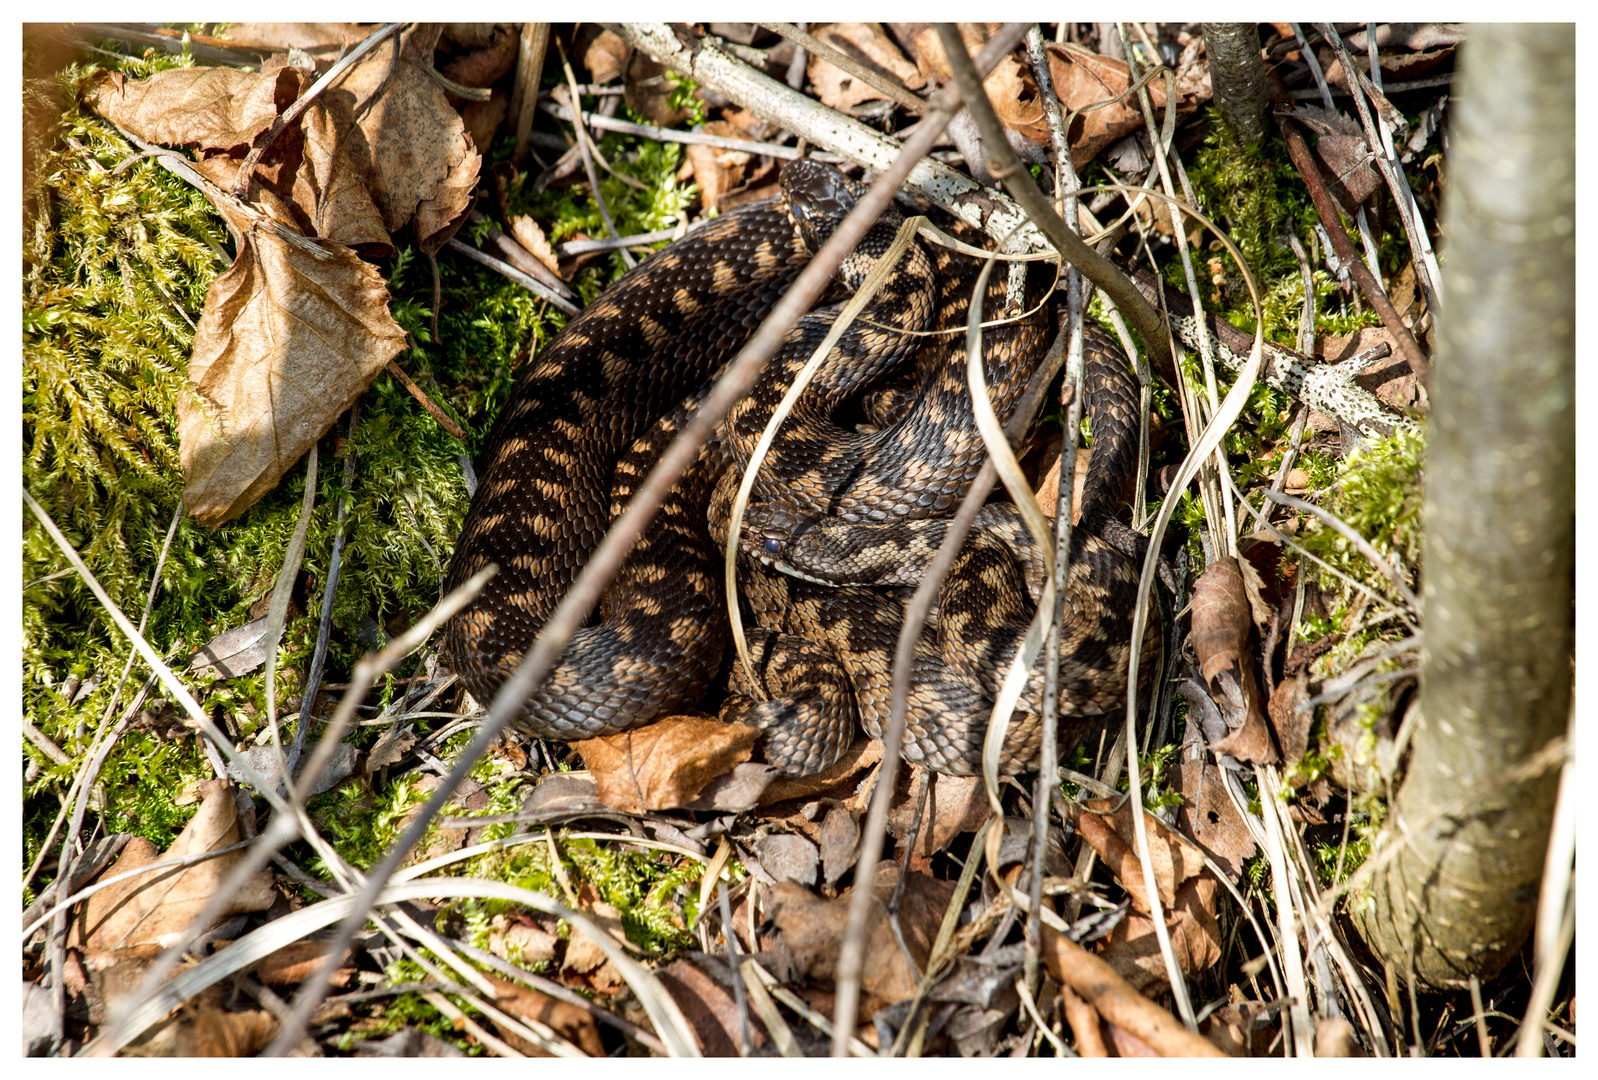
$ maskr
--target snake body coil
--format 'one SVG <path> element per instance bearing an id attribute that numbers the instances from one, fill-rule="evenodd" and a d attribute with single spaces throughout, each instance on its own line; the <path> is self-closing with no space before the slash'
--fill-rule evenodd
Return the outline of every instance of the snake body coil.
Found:
<path id="1" fill-rule="evenodd" d="M 814 772 L 835 760 L 854 738 L 856 719 L 878 736 L 888 714 L 889 670 L 905 599 L 984 456 L 964 384 L 963 333 L 917 338 L 915 331 L 963 329 L 978 263 L 969 257 L 913 245 L 873 303 L 841 339 L 760 469 L 741 540 L 743 592 L 759 688 L 734 663 L 723 718 L 759 725 L 767 759 L 789 774 Z M 801 160 L 783 170 L 784 199 L 741 206 L 652 257 L 605 292 L 533 361 L 489 436 L 480 481 L 446 580 L 449 589 L 491 561 L 501 568 L 482 595 L 445 627 L 444 655 L 476 697 L 486 701 L 508 678 L 638 482 L 658 458 L 717 369 L 736 352 L 859 193 L 832 169 Z M 574 636 L 555 671 L 525 704 L 519 723 L 542 738 L 574 739 L 628 730 L 696 703 L 713 682 L 726 639 L 718 558 L 727 505 L 752 445 L 796 372 L 837 316 L 821 308 L 796 325 L 756 388 L 677 484 L 602 600 L 596 622 Z M 992 506 L 940 596 L 940 616 L 917 645 L 906 756 L 943 772 L 974 773 L 995 687 L 1035 605 L 1042 561 L 1012 517 Z M 1062 658 L 1062 715 L 1111 712 L 1124 692 L 1135 579 L 1126 532 L 1109 514 L 1135 459 L 1136 401 L 1125 361 L 1102 334 L 1089 334 L 1089 407 L 1096 436 L 1082 526 L 1074 546 Z M 986 331 L 983 357 L 995 409 L 1006 416 L 1043 351 L 1050 315 L 1045 304 L 1035 314 Z M 910 387 L 875 425 L 844 422 L 862 386 L 913 361 Z M 891 240 L 899 219 L 891 210 L 839 271 L 854 286 Z M 1007 772 L 1036 759 L 1039 721 L 1018 710 L 1002 761 Z M 983 300 L 986 319 L 1004 314 L 1004 284 L 996 279 Z M 1032 274 L 1028 306 L 1049 288 L 1044 274 Z"/>

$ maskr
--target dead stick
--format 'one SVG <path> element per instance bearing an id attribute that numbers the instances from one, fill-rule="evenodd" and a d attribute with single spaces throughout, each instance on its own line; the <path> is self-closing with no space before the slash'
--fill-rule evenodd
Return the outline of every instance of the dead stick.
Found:
<path id="1" fill-rule="evenodd" d="M 619 239 L 620 237 L 602 194 L 590 150 L 589 136 L 582 121 L 580 99 L 576 89 L 577 84 L 563 46 L 557 37 L 556 43 L 570 96 L 570 109 L 576 142 L 593 196 L 606 229 L 612 238 Z M 636 266 L 636 261 L 624 247 L 619 252 L 624 263 L 629 270 Z"/>
<path id="2" fill-rule="evenodd" d="M 1044 960 L 1051 976 L 1085 1000 L 1106 1020 L 1140 1039 L 1164 1057 L 1225 1057 L 1223 1053 L 1205 1038 L 1190 1031 L 1175 1017 L 1140 994 L 1104 961 L 1044 924 L 1043 929 Z"/>
<path id="3" fill-rule="evenodd" d="M 392 358 L 387 364 L 387 369 L 401 384 L 439 423 L 450 434 L 460 440 L 466 440 L 466 432 L 437 405 L 406 373 Z"/>
<path id="4" fill-rule="evenodd" d="M 1400 352 L 1418 378 L 1425 382 L 1429 380 L 1430 364 L 1389 299 L 1381 284 L 1359 258 L 1345 232 L 1338 210 L 1317 164 L 1297 126 L 1284 117 L 1278 117 L 1292 161 L 1302 177 L 1337 255 L 1347 268 L 1397 343 Z"/>

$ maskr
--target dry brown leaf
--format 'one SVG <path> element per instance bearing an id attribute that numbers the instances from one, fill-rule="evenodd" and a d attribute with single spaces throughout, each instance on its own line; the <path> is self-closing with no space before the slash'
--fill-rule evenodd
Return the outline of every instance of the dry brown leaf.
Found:
<path id="1" fill-rule="evenodd" d="M 297 47 L 308 51 L 324 45 L 336 46 L 357 44 L 377 28 L 377 24 L 345 23 L 293 23 L 245 22 L 231 24 L 226 33 L 228 39 L 237 43 L 272 48 L 284 48 Z"/>
<path id="2" fill-rule="evenodd" d="M 880 23 L 850 23 L 844 22 L 809 28 L 813 36 L 883 77 L 889 83 L 900 83 L 909 88 L 920 87 L 926 79 L 892 41 Z M 864 81 L 813 54 L 808 59 L 807 74 L 817 96 L 829 107 L 845 111 L 866 101 L 883 99 L 885 95 Z"/>
<path id="3" fill-rule="evenodd" d="M 830 985 L 848 918 L 851 889 L 830 900 L 819 898 L 800 886 L 782 883 L 770 889 L 765 908 L 800 975 Z M 878 1009 L 912 996 L 918 983 L 917 972 L 910 970 L 887 917 L 886 904 L 898 879 L 898 867 L 892 863 L 878 864 L 866 934 L 865 956 L 869 958 L 862 971 L 860 1016 L 869 1016 Z M 924 967 L 955 886 L 953 882 L 937 880 L 923 873 L 908 873 L 898 915 L 906 945 L 917 965 Z"/>
<path id="4" fill-rule="evenodd" d="M 587 1010 L 552 997 L 535 989 L 508 982 L 493 975 L 485 975 L 497 993 L 494 1003 L 499 1009 L 513 1016 L 537 1021 L 552 1029 L 591 1057 L 604 1057 L 605 1053 L 592 1014 Z M 501 1029 L 500 1034 L 513 1048 L 530 1057 L 550 1057 L 549 1053 L 511 1031 Z"/>
<path id="5" fill-rule="evenodd" d="M 1272 763 L 1279 760 L 1270 739 L 1250 648 L 1253 610 L 1244 578 L 1236 558 L 1224 557 L 1211 564 L 1199 578 L 1194 589 L 1191 641 L 1208 690 L 1231 732 L 1211 747 L 1218 752 L 1229 753 L 1243 762 Z"/>
<path id="6" fill-rule="evenodd" d="M 297 99 L 303 78 L 294 68 L 284 67 L 269 75 L 229 68 L 190 67 L 167 70 L 144 80 L 130 81 L 112 73 L 97 78 L 87 92 L 85 101 L 107 119 L 149 142 L 172 146 L 194 146 L 208 152 L 248 147 L 274 124 L 279 114 Z"/>
<path id="7" fill-rule="evenodd" d="M 980 777 L 935 776 L 928 804 L 923 814 L 921 829 L 912 848 L 917 854 L 929 856 L 947 849 L 957 835 L 964 832 L 975 832 L 992 812 Z M 933 774 L 922 768 L 901 771 L 895 799 L 890 805 L 888 824 L 890 833 L 901 841 L 911 829 L 924 785 Z"/>
<path id="8" fill-rule="evenodd" d="M 204 524 L 216 526 L 238 515 L 265 494 L 405 346 L 404 332 L 389 314 L 382 276 L 341 243 L 318 244 L 328 257 L 320 260 L 260 223 L 224 206 L 221 210 L 243 237 L 235 263 L 212 283 L 198 328 L 184 393 L 179 397 L 177 410 L 187 512 Z"/>
<path id="9" fill-rule="evenodd" d="M 1083 802 L 1073 820 L 1084 837 L 1131 896 L 1133 910 L 1108 935 L 1102 956 L 1119 974 L 1140 991 L 1165 980 L 1164 965 L 1151 919 L 1141 863 L 1136 852 L 1130 804 L 1114 799 L 1096 799 Z M 1143 811 L 1151 861 L 1178 965 L 1189 974 L 1207 969 L 1220 959 L 1220 930 L 1214 914 L 1215 879 L 1204 873 L 1203 852 L 1147 811 Z"/>
<path id="10" fill-rule="evenodd" d="M 1141 863 L 1136 851 L 1130 804 L 1117 799 L 1094 799 L 1082 802 L 1073 822 L 1107 867 L 1130 894 L 1135 908 L 1145 912 L 1149 910 Z M 1174 903 L 1178 885 L 1204 872 L 1203 852 L 1146 810 L 1144 817 L 1156 887 L 1162 902 L 1168 906 Z"/>
<path id="11" fill-rule="evenodd" d="M 578 741 L 572 744 L 594 776 L 602 803 L 629 813 L 679 808 L 693 801 L 712 778 L 729 771 L 736 765 L 749 760 L 759 733 L 754 726 L 724 723 L 706 717 L 686 716 L 668 718 L 630 732 Z"/>
<path id="12" fill-rule="evenodd" d="M 834 805 L 822 822 L 817 839 L 820 850 L 823 869 L 823 879 L 828 886 L 835 884 L 847 870 L 853 866 L 858 858 L 859 826 L 855 816 L 849 809 L 841 805 Z"/>
<path id="13" fill-rule="evenodd" d="M 607 995 L 626 984 L 614 964 L 597 944 L 582 930 L 574 930 L 569 938 L 560 969 L 563 974 L 570 976 L 582 976 L 589 986 Z M 620 945 L 626 946 L 626 937 L 619 909 L 595 898 L 591 886 L 586 885 L 579 897 L 583 911 L 596 926 Z"/>
<path id="14" fill-rule="evenodd" d="M 1213 759 L 1185 761 L 1170 779 L 1170 790 L 1183 796 L 1183 805 L 1176 810 L 1176 825 L 1184 836 L 1189 836 L 1235 881 L 1240 877 L 1244 863 L 1256 851 L 1256 844 L 1245 822 L 1225 790 L 1223 780 Z"/>
<path id="15" fill-rule="evenodd" d="M 1125 91 L 1131 83 L 1125 61 L 1098 55 L 1071 43 L 1052 43 L 1047 46 L 1052 80 L 1063 107 L 1073 113 L 1093 103 L 1112 99 Z M 1145 121 L 1135 95 L 1115 104 L 1096 109 L 1072 120 L 1068 132 L 1073 162 L 1078 167 L 1085 165 L 1105 147 L 1131 132 L 1143 128 Z M 1036 104 L 1037 119 L 1033 121 L 1030 107 L 1023 113 L 1025 124 L 1016 128 L 1036 141 L 1047 141 L 1047 126 L 1042 120 L 1041 104 Z M 1163 116 L 1165 93 L 1163 80 L 1156 79 L 1147 85 L 1157 117 Z"/>
<path id="16" fill-rule="evenodd" d="M 758 806 L 765 791 L 781 774 L 770 765 L 745 762 L 734 766 L 731 771 L 713 778 L 706 785 L 695 800 L 687 805 L 688 809 L 728 812 L 742 812 Z"/>
<path id="17" fill-rule="evenodd" d="M 279 1025 L 270 1013 L 260 1010 L 229 1012 L 215 1006 L 205 1007 L 188 1002 L 173 1015 L 121 1051 L 122 1056 L 147 1058 L 250 1057 L 265 1047 L 277 1033 Z"/>
<path id="18" fill-rule="evenodd" d="M 303 141 L 302 164 L 294 173 L 290 193 L 295 205 L 309 218 L 314 235 L 358 248 L 375 257 L 388 257 L 394 250 L 388 229 L 367 185 L 366 174 L 349 155 L 340 155 L 341 128 L 319 100 L 310 105 L 301 117 L 298 134 Z"/>
<path id="19" fill-rule="evenodd" d="M 95 952 L 149 945 L 164 946 L 196 918 L 244 854 L 236 852 L 179 869 L 156 870 L 114 884 L 88 898 L 72 925 L 68 943 Z M 130 842 L 120 858 L 106 870 L 107 877 L 138 869 L 161 857 L 174 858 L 217 850 L 237 843 L 240 835 L 232 788 L 223 780 L 207 782 L 201 807 L 164 855 L 154 852 L 153 845 Z M 266 910 L 276 897 L 270 870 L 254 874 L 217 915 L 218 922 L 242 913 Z"/>
<path id="20" fill-rule="evenodd" d="M 491 146 L 494 138 L 509 112 L 510 97 L 503 89 L 495 88 L 490 99 L 486 102 L 468 101 L 462 103 L 458 110 L 473 147 Z"/>
<path id="21" fill-rule="evenodd" d="M 701 1053 L 707 1057 L 737 1057 L 740 1053 L 742 1022 L 733 993 L 704 970 L 684 959 L 678 959 L 656 971 L 655 975 L 679 1007 L 693 1032 Z M 753 1010 L 746 1010 L 751 1048 L 763 1047 L 769 1039 Z"/>
<path id="22" fill-rule="evenodd" d="M 701 204 L 707 211 L 715 207 L 719 198 L 726 192 L 742 183 L 745 169 L 752 156 L 747 152 L 702 145 L 691 145 L 686 148 L 687 160 L 699 189 Z M 732 125 L 724 121 L 715 121 L 702 126 L 703 133 L 725 137 L 737 137 L 739 133 Z"/>
<path id="23" fill-rule="evenodd" d="M 583 64 L 589 71 L 593 83 L 600 84 L 608 83 L 621 76 L 626 70 L 633 51 L 622 38 L 613 31 L 606 29 L 589 44 L 583 55 Z"/>
<path id="24" fill-rule="evenodd" d="M 525 913 L 510 912 L 495 916 L 492 921 L 488 948 L 495 956 L 528 966 L 554 960 L 559 938 L 549 929 Z"/>
<path id="25" fill-rule="evenodd" d="M 440 29 L 438 25 L 419 24 L 396 38 L 381 43 L 319 99 L 334 121 L 338 152 L 331 165 L 330 177 L 348 171 L 365 181 L 390 233 L 412 220 L 420 248 L 429 253 L 440 249 L 461 223 L 476 185 L 481 159 L 455 110 L 451 108 L 441 87 L 427 72 Z"/>
<path id="26" fill-rule="evenodd" d="M 328 955 L 328 943 L 315 940 L 301 940 L 280 948 L 255 964 L 251 970 L 257 979 L 268 986 L 292 986 L 301 983 L 319 969 Z M 354 974 L 353 967 L 342 967 L 334 972 L 333 984 L 343 986 Z M 347 963 L 351 950 L 345 948 L 340 964 Z"/>
<path id="27" fill-rule="evenodd" d="M 552 272 L 558 275 L 560 272 L 557 257 L 543 230 L 533 218 L 523 215 L 519 215 L 512 218 L 509 222 L 511 234 L 518 243 Z"/>
<path id="28" fill-rule="evenodd" d="M 1177 965 L 1184 973 L 1191 975 L 1205 970 L 1217 963 L 1221 954 L 1221 932 L 1214 913 L 1217 883 L 1208 876 L 1184 882 L 1167 911 L 1167 927 Z M 1151 917 L 1141 912 L 1131 910 L 1106 938 L 1101 957 L 1139 991 L 1167 984 L 1167 974 Z"/>
<path id="29" fill-rule="evenodd" d="M 521 29 L 511 24 L 487 24 L 486 40 L 469 51 L 450 60 L 438 69 L 445 78 L 458 85 L 475 88 L 488 87 L 509 73 L 515 65 Z"/>
<path id="30" fill-rule="evenodd" d="M 778 882 L 790 882 L 804 886 L 812 886 L 816 883 L 819 858 L 817 846 L 801 836 L 781 833 L 766 836 L 756 843 L 755 854 L 764 870 Z"/>

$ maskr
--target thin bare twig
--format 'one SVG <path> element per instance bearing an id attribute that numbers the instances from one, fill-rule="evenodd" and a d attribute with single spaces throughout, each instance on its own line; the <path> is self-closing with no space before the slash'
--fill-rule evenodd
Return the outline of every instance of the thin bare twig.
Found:
<path id="1" fill-rule="evenodd" d="M 748 139 L 735 138 L 694 131 L 683 131 L 617 119 L 590 112 L 580 112 L 583 122 L 592 128 L 648 138 L 663 142 L 673 142 L 688 145 L 702 145 L 789 160 L 810 156 L 825 160 L 837 155 L 803 155 L 798 148 Z M 572 113 L 564 104 L 556 102 L 546 110 L 558 119 L 570 122 Z"/>
<path id="2" fill-rule="evenodd" d="M 559 53 L 570 96 L 570 110 L 576 141 L 595 202 L 607 231 L 612 238 L 620 238 L 603 196 L 594 164 L 589 137 L 581 118 L 581 102 L 576 90 L 577 84 L 563 46 L 557 37 L 555 41 Z M 629 270 L 636 266 L 636 261 L 624 247 L 620 252 L 621 258 Z"/>
<path id="3" fill-rule="evenodd" d="M 456 438 L 465 441 L 467 433 L 433 401 L 408 375 L 392 358 L 387 365 L 387 370 L 424 408 L 447 432 Z"/>
<path id="4" fill-rule="evenodd" d="M 1303 180 L 1338 258 L 1343 262 L 1395 341 L 1411 369 L 1423 382 L 1429 381 L 1430 363 L 1390 300 L 1380 281 L 1359 258 L 1342 227 L 1337 205 L 1326 187 L 1325 180 L 1297 126 L 1284 116 L 1278 119 L 1291 158 Z"/>
<path id="5" fill-rule="evenodd" d="M 569 315 L 578 315 L 582 309 L 530 275 L 462 241 L 457 237 L 452 237 L 444 247 L 464 255 L 515 282 Z"/>

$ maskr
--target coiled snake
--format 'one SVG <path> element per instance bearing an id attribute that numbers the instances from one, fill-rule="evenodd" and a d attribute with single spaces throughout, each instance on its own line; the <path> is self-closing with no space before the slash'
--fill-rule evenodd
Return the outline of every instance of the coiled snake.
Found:
<path id="1" fill-rule="evenodd" d="M 762 694 L 733 663 L 722 717 L 762 727 L 766 760 L 793 775 L 817 771 L 835 760 L 854 738 L 856 717 L 874 737 L 887 722 L 890 664 L 905 599 L 984 457 L 965 388 L 963 335 L 914 336 L 917 331 L 964 328 L 978 262 L 940 247 L 930 254 L 916 243 L 856 324 L 845 332 L 762 467 L 740 540 L 745 621 Z M 442 653 L 476 698 L 487 701 L 513 671 L 603 535 L 723 364 L 735 354 L 857 197 L 858 189 L 834 169 L 801 160 L 783 170 L 781 198 L 740 206 L 663 250 L 615 283 L 532 361 L 488 437 L 475 494 L 445 580 L 446 592 L 492 561 L 501 569 L 476 601 L 446 624 Z M 728 649 L 719 573 L 727 505 L 752 445 L 796 372 L 837 316 L 824 307 L 800 320 L 758 384 L 676 485 L 602 600 L 594 621 L 575 635 L 553 673 L 525 704 L 518 723 L 540 737 L 570 740 L 628 730 L 698 704 L 711 689 Z M 1040 585 L 1041 561 L 1010 509 L 986 507 L 917 650 L 905 757 L 946 773 L 976 772 L 993 691 L 1024 633 Z M 1112 711 L 1123 697 L 1136 583 L 1130 531 L 1109 516 L 1135 458 L 1136 391 L 1124 359 L 1104 335 L 1089 331 L 1089 406 L 1095 439 L 1081 528 L 1076 529 L 1062 648 L 1061 714 L 1076 717 Z M 1031 316 L 986 331 L 983 359 L 996 412 L 1007 416 L 1043 351 L 1050 322 L 1046 277 L 1034 273 L 1027 290 Z M 852 290 L 886 248 L 900 223 L 889 210 L 837 275 Z M 854 402 L 863 386 L 914 361 L 911 382 L 882 416 L 863 415 Z M 1013 772 L 1036 758 L 1039 720 L 1017 710 L 1001 764 Z M 995 280 L 984 301 L 985 319 L 1003 314 L 1004 285 Z M 1144 657 L 1159 647 L 1153 619 Z"/>

